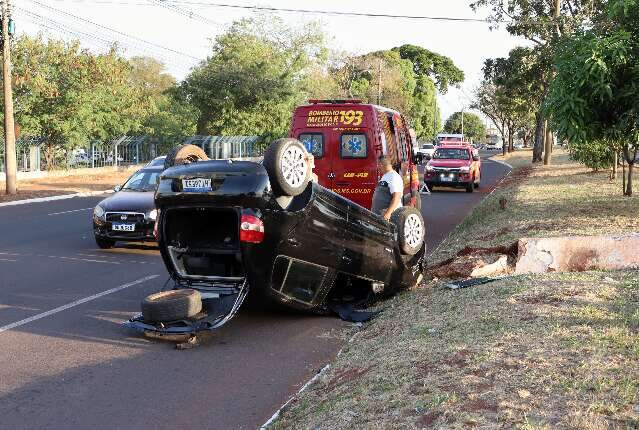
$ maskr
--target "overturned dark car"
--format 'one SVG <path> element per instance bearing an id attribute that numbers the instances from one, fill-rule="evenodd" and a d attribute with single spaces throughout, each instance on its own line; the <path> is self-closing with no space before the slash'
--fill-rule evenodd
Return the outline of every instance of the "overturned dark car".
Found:
<path id="1" fill-rule="evenodd" d="M 230 160 L 200 161 L 207 157 L 198 147 L 183 146 L 170 153 L 166 161 L 169 168 L 162 173 L 155 199 L 158 210 L 157 235 L 162 257 L 173 281 L 173 290 L 153 294 L 142 302 L 142 314 L 131 319 L 127 324 L 139 330 L 163 333 L 190 333 L 218 328 L 233 316 L 250 290 L 252 295 L 289 307 L 316 312 L 328 312 L 329 303 L 344 301 L 346 297 L 387 294 L 420 282 L 425 256 L 425 226 L 420 212 L 413 207 L 403 207 L 392 213 L 391 222 L 318 184 L 312 180 L 313 159 L 296 139 L 281 139 L 269 145 L 262 163 Z"/>

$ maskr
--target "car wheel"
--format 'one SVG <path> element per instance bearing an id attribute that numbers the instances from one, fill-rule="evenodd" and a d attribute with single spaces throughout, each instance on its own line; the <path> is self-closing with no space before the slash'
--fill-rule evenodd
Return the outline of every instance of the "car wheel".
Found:
<path id="1" fill-rule="evenodd" d="M 102 249 L 108 249 L 112 248 L 115 244 L 115 241 L 110 239 L 102 238 L 95 236 L 95 241 L 98 247 Z"/>
<path id="2" fill-rule="evenodd" d="M 467 182 L 466 188 L 466 192 L 471 193 L 473 192 L 475 187 L 474 186 L 474 180 L 468 183 Z"/>
<path id="3" fill-rule="evenodd" d="M 194 145 L 189 144 L 185 145 L 182 145 L 172 149 L 167 155 L 164 162 L 164 168 L 167 169 L 172 166 L 192 163 L 194 162 L 207 160 L 209 159 L 203 149 Z"/>
<path id="4" fill-rule="evenodd" d="M 141 302 L 141 308 L 144 321 L 149 322 L 166 322 L 179 320 L 192 317 L 201 312 L 202 308 L 202 302 L 200 293 L 192 289 L 181 289 L 155 293 L 148 296 Z"/>
<path id="5" fill-rule="evenodd" d="M 421 249 L 424 244 L 425 230 L 425 224 L 421 212 L 412 207 L 401 207 L 393 212 L 391 216 L 391 221 L 397 228 L 400 251 L 404 254 L 409 255 L 414 255 Z"/>
<path id="6" fill-rule="evenodd" d="M 273 141 L 265 151 L 263 164 L 268 174 L 272 189 L 277 196 L 295 196 L 300 194 L 305 190 L 310 178 L 310 170 L 307 157 L 308 153 L 302 143 L 295 139 L 289 138 L 284 138 Z"/>

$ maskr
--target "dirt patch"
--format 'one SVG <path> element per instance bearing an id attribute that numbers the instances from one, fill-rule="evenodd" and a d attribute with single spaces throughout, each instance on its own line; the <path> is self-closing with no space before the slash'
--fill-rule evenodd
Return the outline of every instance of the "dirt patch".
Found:
<path id="1" fill-rule="evenodd" d="M 347 369 L 335 375 L 328 383 L 325 388 L 327 391 L 331 391 L 338 387 L 342 385 L 356 380 L 360 378 L 371 370 L 373 366 L 371 366 L 364 368 L 355 368 Z"/>
<path id="2" fill-rule="evenodd" d="M 469 400 L 463 403 L 460 410 L 467 412 L 487 412 L 498 413 L 498 407 L 495 403 L 482 399 L 472 399 L 474 400 Z"/>
<path id="3" fill-rule="evenodd" d="M 418 424 L 429 427 L 433 425 L 436 420 L 443 415 L 443 413 L 439 411 L 432 411 L 425 414 L 419 419 Z"/>
<path id="4" fill-rule="evenodd" d="M 0 181 L 0 202 L 14 201 L 27 199 L 88 192 L 102 191 L 114 188 L 114 186 L 123 184 L 137 168 L 133 169 L 122 168 L 118 170 L 101 171 L 95 174 L 85 174 L 79 175 L 71 173 L 66 176 L 47 177 L 43 178 L 24 180 L 18 180 L 18 193 L 15 195 L 6 195 L 4 191 L 5 187 L 5 183 Z"/>

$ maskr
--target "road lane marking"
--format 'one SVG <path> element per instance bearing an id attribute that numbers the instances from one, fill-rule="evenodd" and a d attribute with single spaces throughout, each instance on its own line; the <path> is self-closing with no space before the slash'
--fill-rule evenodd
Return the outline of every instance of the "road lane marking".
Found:
<path id="1" fill-rule="evenodd" d="M 13 262 L 17 262 L 17 260 L 12 259 L 0 258 L 0 261 Z"/>
<path id="2" fill-rule="evenodd" d="M 25 204 L 45 202 L 75 198 L 89 197 L 112 193 L 115 191 L 111 189 L 109 190 L 89 192 L 69 194 L 46 197 L 19 200 L 0 203 L 0 207 L 21 205 Z"/>
<path id="3" fill-rule="evenodd" d="M 61 256 L 41 255 L 36 255 L 36 257 L 54 258 L 59 259 L 75 261 L 80 261 L 96 263 L 121 265 L 121 262 L 102 260 L 88 259 L 84 258 L 72 257 Z"/>
<path id="4" fill-rule="evenodd" d="M 38 320 L 58 313 L 105 296 L 148 281 L 159 277 L 161 275 L 150 275 L 132 282 L 118 286 L 113 288 L 72 302 L 22 320 L 0 327 L 0 333 L 13 329 Z"/>
<path id="5" fill-rule="evenodd" d="M 65 214 L 83 211 L 91 210 L 94 208 L 92 207 L 88 208 L 87 208 L 72 210 L 59 212 L 46 214 L 49 216 Z"/>

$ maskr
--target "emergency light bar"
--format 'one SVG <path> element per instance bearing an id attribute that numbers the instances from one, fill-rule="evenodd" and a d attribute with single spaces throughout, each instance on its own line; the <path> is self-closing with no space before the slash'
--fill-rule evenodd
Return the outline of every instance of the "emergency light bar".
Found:
<path id="1" fill-rule="evenodd" d="M 311 104 L 318 104 L 322 103 L 331 104 L 342 104 L 351 103 L 353 104 L 362 103 L 362 99 L 310 99 L 308 102 Z"/>

